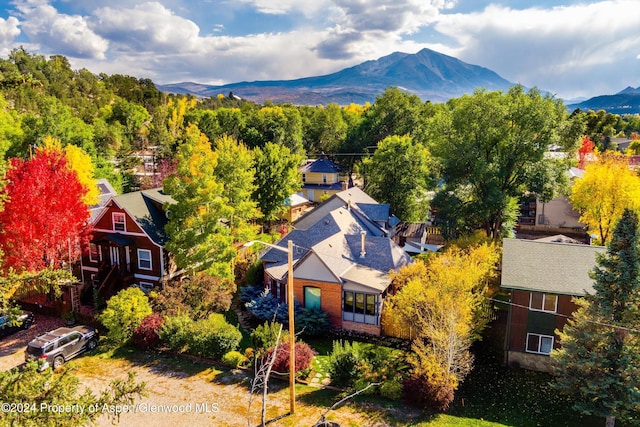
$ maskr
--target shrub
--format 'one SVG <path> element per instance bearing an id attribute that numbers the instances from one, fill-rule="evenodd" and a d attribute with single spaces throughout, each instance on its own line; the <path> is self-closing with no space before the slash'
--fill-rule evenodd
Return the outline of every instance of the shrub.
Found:
<path id="1" fill-rule="evenodd" d="M 280 301 L 276 298 L 267 290 L 263 290 L 258 296 L 245 304 L 246 307 L 249 312 L 260 321 L 271 321 L 275 320 L 277 322 L 285 324 L 288 322 L 288 305 Z"/>
<path id="2" fill-rule="evenodd" d="M 154 313 L 144 318 L 140 325 L 134 330 L 132 339 L 134 344 L 139 348 L 143 350 L 151 349 L 159 347 L 161 343 L 159 332 L 164 322 L 164 318 L 158 313 Z"/>
<path id="3" fill-rule="evenodd" d="M 278 335 L 281 325 L 280 323 L 266 321 L 257 327 L 251 334 L 251 346 L 259 351 L 269 349 L 275 346 Z M 288 332 L 284 328 L 281 333 L 280 342 L 282 343 L 288 341 Z"/>
<path id="4" fill-rule="evenodd" d="M 403 381 L 403 395 L 406 402 L 414 406 L 426 409 L 438 411 L 446 411 L 454 398 L 454 389 L 452 384 L 435 384 L 430 382 L 430 378 L 420 374 L 420 376 L 413 376 Z"/>
<path id="5" fill-rule="evenodd" d="M 106 309 L 98 316 L 98 320 L 108 329 L 107 337 L 112 340 L 117 344 L 123 344 L 130 340 L 134 331 L 141 323 L 143 319 L 153 313 L 147 297 L 139 288 L 127 288 L 119 292 L 108 300 Z"/>
<path id="6" fill-rule="evenodd" d="M 234 326 L 226 322 L 223 314 L 213 313 L 206 319 L 195 321 L 185 315 L 167 317 L 165 322 L 160 331 L 160 338 L 171 349 L 175 351 L 184 351 L 190 354 L 205 357 L 209 357 L 220 360 L 224 354 L 237 348 L 242 337 L 241 332 Z"/>
<path id="7" fill-rule="evenodd" d="M 223 363 L 234 368 L 238 367 L 246 360 L 244 355 L 240 352 L 233 350 L 235 351 L 230 351 L 225 354 L 222 358 Z"/>
<path id="8" fill-rule="evenodd" d="M 330 325 L 327 312 L 317 309 L 313 309 L 297 306 L 295 312 L 295 326 L 296 332 L 300 332 L 304 336 L 318 336 L 326 334 L 330 329 Z"/>
<path id="9" fill-rule="evenodd" d="M 184 351 L 188 345 L 189 337 L 194 322 L 188 315 L 182 314 L 184 315 L 170 316 L 166 317 L 164 323 L 160 329 L 159 334 L 161 341 L 165 343 L 171 350 L 179 352 Z"/>
<path id="10" fill-rule="evenodd" d="M 332 352 L 330 355 L 330 360 L 329 372 L 333 384 L 340 387 L 349 387 L 353 386 L 354 382 L 358 375 L 358 366 L 360 359 L 358 353 L 357 343 L 352 344 L 347 341 L 334 341 Z"/>
<path id="11" fill-rule="evenodd" d="M 295 343 L 295 367 L 296 373 L 309 369 L 316 352 L 306 343 L 300 341 Z M 272 369 L 276 372 L 283 374 L 289 373 L 289 351 L 290 347 L 288 342 L 284 342 L 279 345 L 274 364 Z M 263 355 L 263 361 L 267 360 L 273 352 L 273 347 Z"/>

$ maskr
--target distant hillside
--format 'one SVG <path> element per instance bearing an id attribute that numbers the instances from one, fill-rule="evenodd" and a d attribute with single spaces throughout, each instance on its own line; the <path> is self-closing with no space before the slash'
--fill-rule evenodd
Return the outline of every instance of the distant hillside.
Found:
<path id="1" fill-rule="evenodd" d="M 640 87 L 634 88 L 630 86 L 614 95 L 605 95 L 597 96 L 576 104 L 572 104 L 568 106 L 569 110 L 574 110 L 579 107 L 582 110 L 603 110 L 613 114 L 636 114 L 640 113 Z"/>
<path id="2" fill-rule="evenodd" d="M 424 49 L 415 54 L 396 53 L 327 75 L 293 80 L 243 82 L 217 86 L 211 86 L 188 82 L 164 85 L 157 85 L 159 90 L 173 93 L 192 94 L 203 97 L 215 96 L 220 93 L 227 95 L 230 91 L 236 96 L 259 103 L 269 100 L 278 103 L 291 103 L 299 105 L 309 105 L 333 103 L 344 105 L 351 103 L 361 104 L 372 101 L 388 87 L 393 86 L 417 95 L 422 99 L 440 102 L 472 92 L 475 88 L 483 87 L 489 90 L 505 90 L 514 85 L 489 69 L 468 64 L 457 59 L 428 49 Z"/>

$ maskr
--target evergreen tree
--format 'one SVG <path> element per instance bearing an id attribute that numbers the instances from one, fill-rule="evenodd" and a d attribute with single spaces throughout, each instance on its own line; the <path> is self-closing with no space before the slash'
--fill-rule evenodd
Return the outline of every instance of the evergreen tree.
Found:
<path id="1" fill-rule="evenodd" d="M 597 257 L 598 266 L 592 272 L 595 293 L 577 301 L 579 306 L 573 317 L 559 334 L 562 348 L 552 352 L 557 377 L 554 386 L 570 395 L 575 409 L 585 414 L 606 417 L 606 426 L 614 426 L 616 418 L 638 423 L 640 419 L 640 335 L 640 292 L 639 227 L 637 214 L 627 208 L 616 226 L 606 253 Z"/>

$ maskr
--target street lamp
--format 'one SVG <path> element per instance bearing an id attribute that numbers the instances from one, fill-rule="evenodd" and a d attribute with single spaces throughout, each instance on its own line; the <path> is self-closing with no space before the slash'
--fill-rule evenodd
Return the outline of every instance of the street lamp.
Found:
<path id="1" fill-rule="evenodd" d="M 249 247 L 256 243 L 260 243 L 261 244 L 288 254 L 287 295 L 289 326 L 289 343 L 290 347 L 289 360 L 289 377 L 290 399 L 290 414 L 295 414 L 295 338 L 294 315 L 294 303 L 293 280 L 293 244 L 292 240 L 288 240 L 288 248 L 286 249 L 280 246 L 256 240 L 247 242 L 242 246 Z"/>

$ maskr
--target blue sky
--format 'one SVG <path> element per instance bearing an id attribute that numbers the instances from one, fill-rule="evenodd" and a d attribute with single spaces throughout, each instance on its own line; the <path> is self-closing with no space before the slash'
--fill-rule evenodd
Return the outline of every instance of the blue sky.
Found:
<path id="1" fill-rule="evenodd" d="M 242 81 L 291 79 L 326 74 L 398 51 L 412 53 L 426 47 L 493 70 L 508 80 L 549 91 L 565 99 L 615 93 L 629 86 L 640 87 L 640 0 L 587 1 L 549 1 L 506 0 L 163 0 L 153 1 L 120 0 L 0 0 L 0 56 L 6 57 L 11 49 L 22 46 L 29 52 L 45 55 L 64 54 L 75 68 L 86 68 L 94 73 L 118 73 L 153 79 L 157 84 L 190 81 L 209 84 L 218 84 Z"/>

